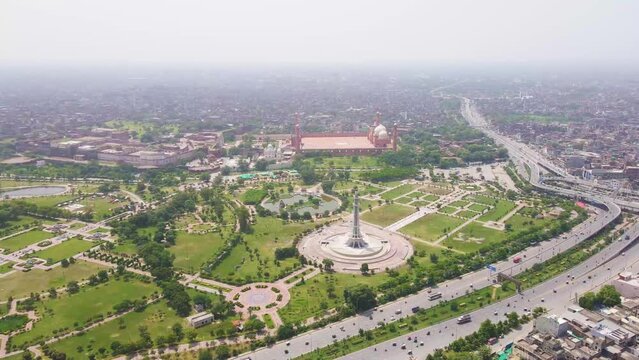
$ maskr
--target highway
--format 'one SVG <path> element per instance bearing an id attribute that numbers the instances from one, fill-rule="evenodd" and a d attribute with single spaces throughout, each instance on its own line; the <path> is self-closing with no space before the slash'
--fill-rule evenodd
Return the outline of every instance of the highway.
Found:
<path id="1" fill-rule="evenodd" d="M 577 197 L 589 202 L 599 204 L 607 210 L 597 210 L 596 215 L 575 227 L 569 233 L 529 248 L 515 255 L 524 259 L 521 263 L 515 264 L 509 259 L 494 265 L 498 271 L 510 275 L 515 275 L 572 247 L 596 233 L 616 219 L 621 214 L 621 209 L 613 199 L 576 190 L 560 188 L 544 184 L 541 180 L 539 162 L 552 171 L 571 179 L 569 175 L 552 163 L 546 164 L 541 156 L 528 148 L 490 130 L 467 102 L 462 112 L 471 125 L 482 129 L 497 142 L 508 148 L 510 156 L 517 162 L 520 173 L 528 178 L 523 163 L 528 164 L 531 170 L 530 183 L 541 190 L 557 193 L 571 197 Z M 426 289 L 417 293 L 379 307 L 374 311 L 357 315 L 326 327 L 305 333 L 286 341 L 279 342 L 272 346 L 241 355 L 236 359 L 276 359 L 293 358 L 353 335 L 357 335 L 360 329 L 367 330 L 376 327 L 380 321 L 388 322 L 411 314 L 411 309 L 416 306 L 427 308 L 437 305 L 438 301 L 429 301 Z M 436 348 L 445 346 L 456 337 L 463 336 L 476 330 L 482 318 L 495 318 L 494 312 L 503 313 L 502 309 L 516 309 L 515 299 L 509 299 L 474 312 L 473 317 L 479 320 L 457 327 L 454 319 L 401 337 L 405 339 L 409 336 L 423 338 L 429 330 L 432 334 L 452 327 L 459 329 L 457 334 L 453 333 L 449 336 L 431 336 L 423 347 L 413 349 L 414 353 L 425 355 Z M 465 294 L 467 290 L 477 289 L 491 285 L 494 275 L 487 268 L 458 278 L 441 283 L 435 291 L 442 292 L 442 299 L 450 300 Z M 557 293 L 550 296 L 548 292 L 560 285 L 558 278 L 544 283 L 524 293 L 519 301 L 535 303 L 541 301 L 540 297 L 545 296 L 554 300 L 545 307 L 566 305 L 570 295 L 593 286 L 591 282 L 575 284 L 570 291 L 570 286 L 557 288 Z M 572 270 L 577 279 L 620 253 L 621 249 L 627 246 L 628 241 L 618 241 L 597 255 Z M 344 357 L 346 359 L 361 359 L 380 356 L 374 348 L 382 349 L 393 342 L 401 342 L 398 338 Z M 639 235 L 639 225 L 635 225 L 626 233 L 632 239 Z M 411 356 L 405 351 L 391 350 L 385 349 L 405 360 Z M 639 204 L 630 203 L 625 205 L 639 208 Z M 512 307 L 507 305 L 512 301 Z M 391 353 L 383 356 L 390 357 Z"/>

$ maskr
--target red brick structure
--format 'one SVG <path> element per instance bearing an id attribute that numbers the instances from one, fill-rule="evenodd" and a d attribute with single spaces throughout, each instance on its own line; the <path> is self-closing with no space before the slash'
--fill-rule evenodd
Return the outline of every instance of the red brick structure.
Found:
<path id="1" fill-rule="evenodd" d="M 374 122 L 367 133 L 352 132 L 336 133 L 302 133 L 299 116 L 296 117 L 296 120 L 291 138 L 291 143 L 296 152 L 325 152 L 335 155 L 368 155 L 379 154 L 385 151 L 397 149 L 397 141 L 398 133 L 397 126 L 395 123 L 390 135 L 385 126 L 380 123 L 380 113 L 376 114 Z"/>

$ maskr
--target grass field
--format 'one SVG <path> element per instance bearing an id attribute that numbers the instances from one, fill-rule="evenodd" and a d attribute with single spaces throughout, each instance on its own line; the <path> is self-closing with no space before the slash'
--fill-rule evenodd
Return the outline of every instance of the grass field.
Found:
<path id="1" fill-rule="evenodd" d="M 137 252 L 137 248 L 135 244 L 131 242 L 121 242 L 123 243 L 118 243 L 111 251 L 111 252 L 116 254 L 135 255 Z"/>
<path id="2" fill-rule="evenodd" d="M 36 257 L 47 260 L 47 264 L 53 264 L 77 254 L 85 251 L 98 244 L 95 243 L 74 238 L 72 238 L 59 244 L 44 250 L 39 251 L 29 255 L 29 257 Z"/>
<path id="3" fill-rule="evenodd" d="M 403 196 L 404 197 L 397 198 L 394 202 L 402 204 L 407 204 L 413 201 L 414 199 L 409 197 Z"/>
<path id="4" fill-rule="evenodd" d="M 199 271 L 200 267 L 215 254 L 217 250 L 223 246 L 225 242 L 222 238 L 220 233 L 215 232 L 206 234 L 193 234 L 182 231 L 178 231 L 175 245 L 169 248 L 169 252 L 175 255 L 174 266 L 179 269 L 190 273 Z"/>
<path id="5" fill-rule="evenodd" d="M 103 198 L 99 197 L 91 198 L 90 197 L 82 200 L 79 203 L 85 206 L 82 210 L 85 211 L 93 211 L 93 219 L 100 220 L 105 219 L 111 215 L 113 210 L 124 206 L 130 203 L 127 201 L 111 202 L 109 198 Z"/>
<path id="6" fill-rule="evenodd" d="M 482 247 L 496 242 L 500 242 L 506 239 L 507 233 L 503 231 L 487 228 L 476 222 L 472 222 L 457 232 L 451 235 L 448 239 L 444 240 L 442 244 L 457 250 L 465 252 L 473 252 L 478 250 Z"/>
<path id="7" fill-rule="evenodd" d="M 263 320 L 265 324 L 268 329 L 275 329 L 275 324 L 270 314 L 264 314 L 263 316 Z"/>
<path id="8" fill-rule="evenodd" d="M 432 194 L 428 194 L 424 196 L 423 195 L 422 200 L 424 200 L 430 202 L 431 202 L 435 201 L 439 199 L 439 196 Z"/>
<path id="9" fill-rule="evenodd" d="M 336 169 L 355 168 L 363 168 L 378 167 L 378 161 L 377 157 L 371 156 L 336 156 L 334 157 L 329 157 L 317 158 L 322 160 L 319 162 L 315 162 L 318 167 L 332 168 Z M 311 161 L 315 161 L 315 159 L 311 159 Z"/>
<path id="10" fill-rule="evenodd" d="M 409 184 L 403 184 L 388 191 L 382 194 L 381 193 L 381 198 L 385 200 L 391 200 L 413 191 L 415 189 L 415 185 Z"/>
<path id="11" fill-rule="evenodd" d="M 450 206 L 458 208 L 462 208 L 469 204 L 469 202 L 464 200 L 458 200 L 453 202 L 447 205 Z"/>
<path id="12" fill-rule="evenodd" d="M 297 285 L 290 289 L 291 301 L 283 308 L 278 311 L 278 312 L 284 323 L 296 323 L 317 316 L 322 316 L 328 310 L 344 303 L 343 292 L 345 288 L 353 286 L 357 284 L 364 284 L 375 287 L 388 279 L 388 275 L 381 273 L 371 276 L 367 276 L 335 273 L 329 274 L 324 273 L 307 280 L 304 284 Z M 334 288 L 333 292 L 334 296 L 329 295 L 328 288 Z"/>
<path id="13" fill-rule="evenodd" d="M 60 203 L 71 200 L 77 197 L 73 195 L 67 194 L 69 195 L 58 195 L 39 197 L 24 199 L 27 202 L 35 204 L 39 206 L 54 206 Z"/>
<path id="14" fill-rule="evenodd" d="M 463 220 L 436 213 L 429 214 L 410 224 L 400 229 L 400 232 L 428 241 L 435 241 L 446 233 L 463 223 Z"/>
<path id="15" fill-rule="evenodd" d="M 4 240 L 0 241 L 0 248 L 5 249 L 5 253 L 12 253 L 23 248 L 33 244 L 39 243 L 41 241 L 54 237 L 55 235 L 51 233 L 40 230 L 35 229 L 28 232 L 13 236 Z"/>
<path id="16" fill-rule="evenodd" d="M 338 191 L 351 190 L 357 186 L 358 191 L 360 195 L 376 194 L 384 190 L 378 187 L 351 181 L 337 181 L 334 187 L 334 191 Z"/>
<path id="17" fill-rule="evenodd" d="M 463 210 L 459 212 L 455 215 L 465 218 L 471 218 L 474 216 L 478 215 L 478 213 L 470 210 Z"/>
<path id="18" fill-rule="evenodd" d="M 375 208 L 373 211 L 364 213 L 361 216 L 362 220 L 378 225 L 385 227 L 415 212 L 414 208 L 401 205 L 397 204 L 392 204 L 379 207 Z"/>
<path id="19" fill-rule="evenodd" d="M 12 345 L 19 346 L 25 343 L 31 344 L 38 341 L 49 338 L 61 329 L 66 332 L 83 325 L 100 314 L 106 317 L 108 312 L 112 312 L 114 305 L 126 300 L 144 299 L 160 289 L 156 285 L 135 280 L 112 279 L 105 283 L 95 286 L 83 286 L 79 293 L 70 295 L 64 294 L 55 299 L 48 299 L 37 303 L 36 310 L 41 319 L 36 323 L 33 329 L 28 332 L 20 334 L 12 338 Z"/>
<path id="20" fill-rule="evenodd" d="M 74 264 L 70 265 L 68 268 L 56 267 L 48 271 L 34 269 L 28 272 L 16 272 L 0 278 L 0 301 L 4 301 L 10 297 L 17 298 L 21 298 L 27 296 L 32 292 L 42 292 L 52 287 L 59 287 L 64 285 L 71 281 L 79 281 L 85 279 L 101 270 L 107 269 L 106 268 L 96 264 L 79 260 Z"/>
<path id="21" fill-rule="evenodd" d="M 431 185 L 426 185 L 421 188 L 421 190 L 422 190 L 429 193 L 437 195 L 445 195 L 449 194 L 454 190 L 452 190 L 448 188 L 441 188 L 437 186 Z"/>
<path id="22" fill-rule="evenodd" d="M 481 216 L 478 220 L 481 221 L 497 221 L 502 218 L 516 207 L 516 204 L 510 201 L 501 199 L 497 201 L 497 202 L 494 208 L 493 208 Z"/>
<path id="23" fill-rule="evenodd" d="M 411 205 L 417 207 L 422 207 L 426 206 L 431 203 L 427 201 L 423 201 L 420 200 L 416 201 L 415 201 L 409 205 Z"/>
<path id="24" fill-rule="evenodd" d="M 279 219 L 271 217 L 258 217 L 255 225 L 254 223 L 252 233 L 242 235 L 247 244 L 240 244 L 233 249 L 228 257 L 223 260 L 213 272 L 215 278 L 222 281 L 226 280 L 241 283 L 246 283 L 256 281 L 272 281 L 293 271 L 299 264 L 297 259 L 291 258 L 280 261 L 279 266 L 273 263 L 275 248 L 287 247 L 292 245 L 294 236 L 314 227 L 315 223 L 284 223 Z"/>
<path id="25" fill-rule="evenodd" d="M 480 213 L 484 211 L 485 210 L 490 209 L 490 206 L 482 204 L 476 203 L 474 203 L 467 208 L 470 210 L 472 210 Z"/>
<path id="26" fill-rule="evenodd" d="M 0 274 L 3 274 L 8 272 L 12 270 L 12 266 L 15 264 L 12 262 L 4 262 L 4 263 L 0 265 Z"/>
<path id="27" fill-rule="evenodd" d="M 0 319 L 0 334 L 8 334 L 23 327 L 28 321 L 28 317 L 25 315 L 11 315 Z"/>
<path id="28" fill-rule="evenodd" d="M 446 214 L 451 214 L 455 213 L 458 209 L 454 207 L 446 206 L 445 206 L 441 208 L 440 207 L 439 212 Z"/>
<path id="29" fill-rule="evenodd" d="M 77 360 L 88 360 L 91 353 L 97 359 L 108 359 L 113 358 L 110 349 L 110 344 L 116 340 L 124 344 L 140 340 L 139 327 L 144 325 L 154 341 L 160 336 L 165 336 L 171 332 L 171 327 L 176 323 L 181 324 L 186 332 L 190 331 L 190 326 L 162 301 L 149 305 L 143 312 L 131 312 L 114 321 L 109 322 L 88 330 L 85 334 L 68 338 L 51 345 L 53 349 L 63 352 Z M 232 331 L 232 325 L 228 319 L 195 329 L 198 336 L 196 340 L 210 339 L 218 337 L 222 334 Z M 109 349 L 103 354 L 99 354 L 99 348 Z"/>

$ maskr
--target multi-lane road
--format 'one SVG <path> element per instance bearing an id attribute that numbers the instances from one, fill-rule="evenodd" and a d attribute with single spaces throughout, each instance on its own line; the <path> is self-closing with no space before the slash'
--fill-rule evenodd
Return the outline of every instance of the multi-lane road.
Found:
<path id="1" fill-rule="evenodd" d="M 382 357 L 392 359 L 408 359 L 414 355 L 421 358 L 435 349 L 445 346 L 457 337 L 464 336 L 476 330 L 483 319 L 494 319 L 505 312 L 538 306 L 544 301 L 545 307 L 554 310 L 566 305 L 575 294 L 595 287 L 603 280 L 623 269 L 624 262 L 605 263 L 624 251 L 639 256 L 639 247 L 626 250 L 628 246 L 639 234 L 639 225 L 634 225 L 617 241 L 598 254 L 571 270 L 572 277 L 564 280 L 565 274 L 541 284 L 516 297 L 507 299 L 473 312 L 471 323 L 458 326 L 454 319 L 385 342 L 346 356 L 344 359 L 366 359 Z M 573 228 L 569 233 L 529 248 L 516 255 L 522 258 L 522 262 L 514 265 L 510 259 L 494 265 L 499 272 L 515 275 L 568 249 L 598 232 L 617 218 L 622 211 L 615 200 L 599 194 L 591 194 L 583 191 L 555 187 L 542 183 L 540 175 L 540 164 L 559 175 L 566 175 L 564 171 L 552 163 L 546 164 L 540 155 L 526 147 L 492 131 L 471 106 L 470 101 L 466 101 L 461 112 L 472 126 L 482 129 L 497 142 L 508 148 L 510 155 L 519 165 L 520 173 L 527 177 L 523 164 L 527 164 L 531 170 L 530 182 L 539 189 L 573 197 L 578 197 L 601 206 L 593 217 Z M 449 300 L 465 294 L 467 290 L 477 289 L 491 285 L 495 274 L 486 268 L 440 284 L 436 290 L 443 295 L 441 300 L 429 302 L 427 290 L 406 297 L 379 307 L 374 311 L 354 316 L 320 329 L 305 333 L 287 341 L 282 341 L 270 347 L 241 355 L 238 359 L 263 360 L 293 358 L 351 336 L 357 335 L 360 329 L 367 330 L 375 328 L 381 320 L 387 323 L 409 315 L 413 307 L 428 308 L 443 300 Z M 416 336 L 419 342 L 406 342 L 409 335 L 413 340 Z M 639 204 L 629 203 L 621 206 L 627 206 L 639 208 Z M 399 349 L 401 343 L 406 343 L 407 349 Z"/>

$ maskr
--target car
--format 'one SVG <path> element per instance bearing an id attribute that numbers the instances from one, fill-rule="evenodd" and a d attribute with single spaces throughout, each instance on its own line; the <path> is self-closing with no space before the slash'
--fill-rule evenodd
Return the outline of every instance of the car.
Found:
<path id="1" fill-rule="evenodd" d="M 419 312 L 421 308 L 418 306 L 413 307 L 411 310 L 414 314 L 415 313 Z"/>
<path id="2" fill-rule="evenodd" d="M 333 333 L 332 338 L 335 339 L 336 337 L 335 333 L 334 335 Z"/>
<path id="3" fill-rule="evenodd" d="M 424 346 L 424 342 L 420 342 L 420 346 Z"/>
<path id="4" fill-rule="evenodd" d="M 498 316 L 498 312 L 496 310 L 494 313 L 494 316 Z"/>
<path id="5" fill-rule="evenodd" d="M 306 344 L 304 345 L 307 345 L 308 347 L 309 343 L 308 341 L 304 343 Z"/>
<path id="6" fill-rule="evenodd" d="M 288 354 L 289 353 L 288 349 L 285 349 L 284 352 L 286 354 Z"/>
<path id="7" fill-rule="evenodd" d="M 401 349 L 406 349 L 406 344 L 402 344 L 401 347 Z"/>
<path id="8" fill-rule="evenodd" d="M 395 312 L 395 314 L 401 314 L 402 312 L 402 310 L 401 309 L 397 309 Z"/>
<path id="9" fill-rule="evenodd" d="M 541 301 L 542 303 L 546 301 L 545 300 L 544 298 L 541 298 Z"/>
<path id="10" fill-rule="evenodd" d="M 557 290 L 555 289 L 553 289 L 553 293 L 557 293 Z"/>
<path id="11" fill-rule="evenodd" d="M 412 350 L 408 350 L 407 354 L 410 355 L 414 354 L 413 353 Z"/>
<path id="12" fill-rule="evenodd" d="M 398 345 L 394 342 L 393 341 L 392 346 L 396 347 L 394 346 L 396 346 Z"/>
<path id="13" fill-rule="evenodd" d="M 288 342 L 287 341 L 286 346 L 290 346 L 290 342 Z"/>

